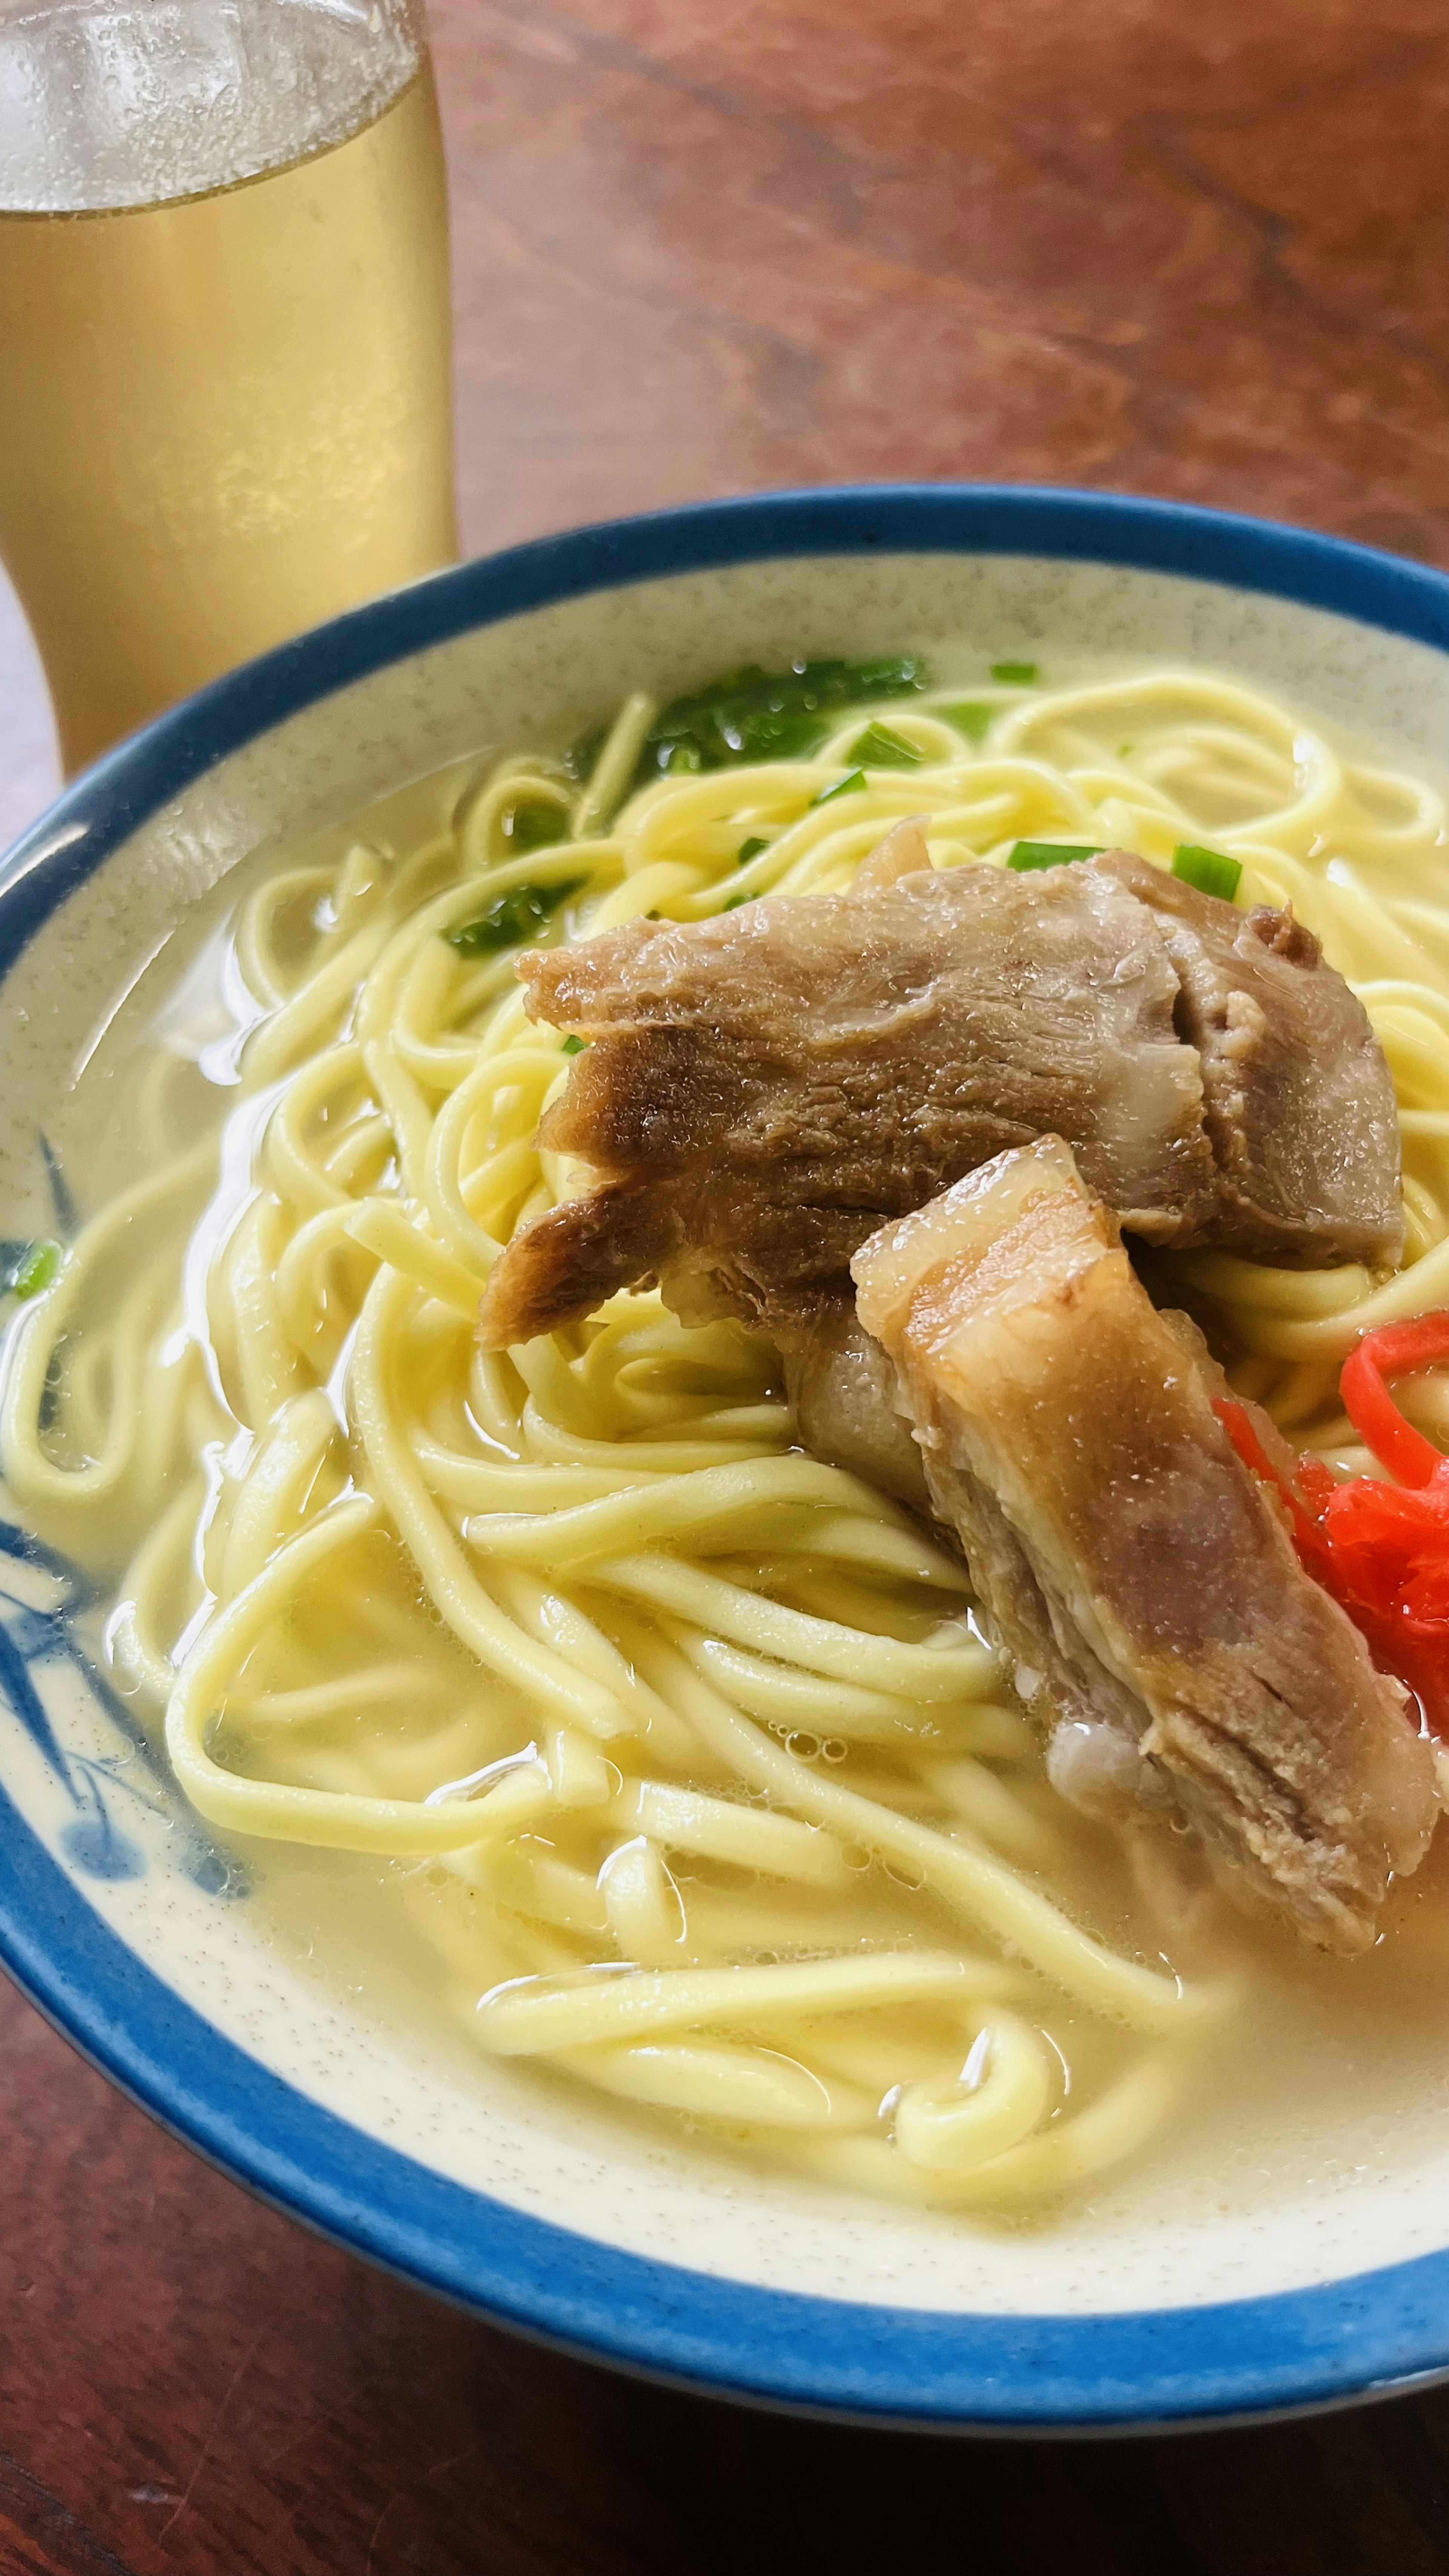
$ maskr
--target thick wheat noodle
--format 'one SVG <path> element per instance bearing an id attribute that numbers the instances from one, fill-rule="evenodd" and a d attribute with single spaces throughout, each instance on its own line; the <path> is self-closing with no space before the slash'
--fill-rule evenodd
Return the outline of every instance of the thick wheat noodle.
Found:
<path id="1" fill-rule="evenodd" d="M 530 2055 L 606 2092 L 778 2144 L 813 2173 L 960 2209 L 1046 2202 L 1136 2150 L 1179 2100 L 1234 2000 L 1094 1937 L 1059 1878 L 1075 1826 L 1049 1822 L 1031 1731 L 1002 1704 L 1002 1674 L 964 1615 L 960 1567 L 882 1496 L 794 1451 L 773 1353 L 732 1324 L 686 1331 L 651 1292 L 616 1297 L 591 1324 L 502 1357 L 477 1351 L 470 1319 L 501 1244 L 582 1177 L 533 1138 L 568 1065 L 559 1035 L 529 1023 L 508 954 L 463 958 L 445 937 L 519 886 L 568 887 L 545 937 L 574 937 L 654 911 L 696 921 L 741 896 L 839 891 L 892 822 L 920 815 L 936 866 L 1000 862 L 1017 836 L 1126 843 L 1161 863 L 1186 839 L 1240 858 L 1243 902 L 1289 900 L 1365 997 L 1403 1102 L 1410 1257 L 1400 1274 L 1290 1273 L 1200 1253 L 1174 1266 L 1237 1341 L 1234 1380 L 1340 1465 L 1357 1456 L 1336 1399 L 1336 1367 L 1363 1327 L 1449 1300 L 1449 964 L 1439 890 L 1446 822 L 1432 787 L 1352 760 L 1257 692 L 1192 673 L 1156 672 L 1081 688 L 973 691 L 993 716 L 974 747 L 929 696 L 853 711 L 812 757 L 665 779 L 625 796 L 651 710 L 631 699 L 582 792 L 555 761 L 524 753 L 486 767 L 433 837 L 274 873 L 239 908 L 234 969 L 256 1000 L 237 1105 L 222 1138 L 175 1154 L 161 1142 L 166 1083 L 153 1065 L 142 1094 L 151 1166 L 84 1229 L 10 1345 L 1 1419 L 8 1481 L 51 1538 L 114 1580 L 117 1673 L 164 1722 L 178 1779 L 220 1828 L 434 1862 L 428 1922 L 441 1978 L 486 2047 Z M 1064 2104 L 1053 2041 L 1068 2004 L 1100 2027 L 1104 2067 Z M 821 805 L 876 717 L 918 756 Z M 1417 1417 L 1449 1434 L 1449 1385 L 1430 1377 L 1414 1390 Z M 509 818 L 545 810 L 563 839 L 520 852 Z"/>

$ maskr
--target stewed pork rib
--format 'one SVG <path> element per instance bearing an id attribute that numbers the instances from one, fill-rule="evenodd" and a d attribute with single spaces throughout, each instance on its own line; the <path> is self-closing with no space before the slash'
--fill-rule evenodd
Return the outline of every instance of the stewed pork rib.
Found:
<path id="1" fill-rule="evenodd" d="M 905 1215 L 996 1154 L 1049 1132 L 1066 1138 L 1086 1180 L 1130 1231 L 1154 1243 L 1226 1243 L 1258 1257 L 1286 1260 L 1387 1257 L 1400 1241 L 1397 1130 L 1386 1068 L 1360 1007 L 1285 914 L 1248 914 L 1183 888 L 1128 854 L 1022 875 L 983 866 L 913 867 L 905 844 L 847 896 L 769 899 L 693 925 L 637 922 L 589 941 L 520 959 L 531 1015 L 591 1040 L 543 1129 L 544 1141 L 593 1165 L 599 1186 L 521 1231 L 495 1269 L 482 1310 L 485 1339 L 504 1346 L 585 1314 L 615 1290 L 654 1277 L 686 1319 L 727 1312 L 799 1340 L 849 1298 L 849 1257 L 884 1218 Z"/>
<path id="2" fill-rule="evenodd" d="M 490 1340 L 523 1339 L 580 1313 L 643 1275 L 663 1275 L 671 1301 L 688 1316 L 726 1312 L 774 1326 L 848 1293 L 848 1258 L 885 1215 L 905 1213 L 993 1154 L 1050 1129 L 1069 1137 L 1094 1185 L 1145 1236 L 1173 1241 L 1204 1222 L 1216 1195 L 1196 1059 L 1173 1028 L 1179 986 L 1150 913 L 1114 881 L 1073 866 L 1033 877 L 970 866 L 912 874 L 856 896 L 767 900 L 697 924 L 641 923 L 519 961 L 533 1015 L 592 1040 L 541 1132 L 548 1145 L 583 1157 L 604 1175 L 599 1193 L 540 1218 L 497 1265 L 483 1315 Z"/>
<path id="3" fill-rule="evenodd" d="M 1391 1874 L 1413 1870 L 1433 1828 L 1435 1801 L 1429 1750 L 1405 1718 L 1401 1692 L 1376 1672 L 1357 1629 L 1301 1568 L 1262 1488 L 1239 1462 L 1212 1409 L 1209 1377 L 1186 1330 L 1156 1311 L 1130 1266 L 1112 1217 L 1085 1187 L 1068 1147 L 1050 1137 L 996 1159 L 905 1220 L 884 1226 L 853 1258 L 860 1322 L 890 1359 L 936 1513 L 958 1531 L 979 1596 L 1015 1667 L 1019 1690 L 1054 1729 L 1050 1759 L 1057 1785 L 1086 1804 L 1099 1792 L 1176 1802 L 1282 1913 L 1322 1946 L 1351 1952 L 1369 1946 Z"/>

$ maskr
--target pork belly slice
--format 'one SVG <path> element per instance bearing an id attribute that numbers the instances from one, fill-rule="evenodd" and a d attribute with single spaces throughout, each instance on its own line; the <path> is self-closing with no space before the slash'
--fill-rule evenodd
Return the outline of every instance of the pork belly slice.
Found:
<path id="1" fill-rule="evenodd" d="M 1067 1145 L 1048 1137 L 969 1176 L 913 1217 L 882 1229 L 854 1257 L 860 1321 L 891 1357 L 936 1512 L 957 1529 L 983 1606 L 1017 1668 L 1018 1686 L 1055 1729 L 1053 1775 L 1087 1804 L 1115 1763 L 1118 1787 L 1148 1798 L 1166 1789 L 1281 1913 L 1321 1946 L 1351 1952 L 1370 1945 L 1391 1874 L 1414 1869 L 1436 1814 L 1431 1755 L 1343 1611 L 1303 1573 L 1264 1490 L 1239 1462 L 1216 1417 L 1192 1341 L 1155 1310 L 1131 1268 L 1110 1215 L 1086 1190 Z"/>
<path id="2" fill-rule="evenodd" d="M 1323 965 L 1317 940 L 1287 912 L 1263 905 L 1245 913 L 1130 854 L 1114 850 L 1093 863 L 1152 908 L 1181 984 L 1178 1030 L 1199 1052 L 1207 1126 L 1219 1175 L 1219 1207 L 1208 1233 L 1242 1255 L 1291 1266 L 1397 1263 L 1404 1244 L 1399 1128 L 1389 1069 L 1362 1006 L 1337 972 Z"/>
<path id="3" fill-rule="evenodd" d="M 1156 1242 L 1199 1241 L 1217 1201 L 1196 1056 L 1173 1026 L 1180 987 L 1152 914 L 1112 877 L 1077 866 L 1020 875 L 970 863 L 947 871 L 917 870 L 853 896 L 762 900 L 696 925 L 638 922 L 572 947 L 526 954 L 519 963 L 533 1016 L 591 1039 L 541 1132 L 546 1145 L 582 1157 L 602 1175 L 598 1191 L 534 1221 L 496 1265 L 482 1312 L 485 1338 L 496 1346 L 525 1339 L 584 1314 L 614 1290 L 654 1276 L 686 1319 L 723 1312 L 777 1328 L 849 1293 L 848 1259 L 884 1217 L 905 1214 L 999 1152 L 1050 1130 L 1068 1138 L 1090 1183 L 1134 1230 Z"/>

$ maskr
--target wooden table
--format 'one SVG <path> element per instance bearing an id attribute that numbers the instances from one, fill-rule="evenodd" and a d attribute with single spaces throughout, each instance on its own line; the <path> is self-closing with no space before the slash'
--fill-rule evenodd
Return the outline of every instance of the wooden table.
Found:
<path id="1" fill-rule="evenodd" d="M 1182 495 L 1309 521 L 1439 561 L 1449 560 L 1449 20 L 1435 0 L 881 0 L 431 0 L 454 186 L 464 527 L 472 549 L 621 509 L 753 486 L 895 476 L 1042 479 Z M 0 2084 L 0 2570 L 6 2576 L 186 2570 L 221 2576 L 637 2576 L 885 2565 L 915 2554 L 1027 2576 L 1060 2560 L 1084 2576 L 1425 2576 L 1449 2569 L 1449 2396 L 1426 2396 L 1297 2427 L 1130 2445 L 970 2446 L 773 2421 L 627 2383 L 499 2337 L 317 2243 L 250 2201 L 148 2125 L 6 1992 Z M 48 730 L 21 634 L 0 609 L 0 824 L 19 825 L 49 790 Z"/>

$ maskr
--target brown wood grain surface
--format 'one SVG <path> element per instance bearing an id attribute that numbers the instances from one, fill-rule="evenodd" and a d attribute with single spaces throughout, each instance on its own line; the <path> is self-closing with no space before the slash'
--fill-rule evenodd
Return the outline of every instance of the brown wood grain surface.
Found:
<path id="1" fill-rule="evenodd" d="M 1443 562 L 1449 548 L 1449 7 L 1437 0 L 869 0 L 431 0 L 455 205 L 463 522 L 473 550 L 613 511 L 758 485 L 901 476 L 1071 481 L 1184 496 L 1311 522 Z M 1126 2445 L 968 2445 L 766 2419 L 626 2382 L 498 2336 L 314 2241 L 208 2170 L 119 2099 L 7 1990 L 0 1989 L 0 2569 L 4 2576 L 403 2576 L 657 2576 L 928 2564 L 1114 2576 L 1449 2576 L 1449 2396 L 1428 2394 L 1300 2426 Z M 0 829 L 20 826 L 53 778 L 43 704 L 21 631 L 0 596 Z"/>

